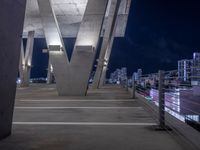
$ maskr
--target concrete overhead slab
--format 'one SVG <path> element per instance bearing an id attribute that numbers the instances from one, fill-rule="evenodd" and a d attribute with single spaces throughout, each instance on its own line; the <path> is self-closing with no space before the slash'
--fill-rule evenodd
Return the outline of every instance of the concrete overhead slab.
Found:
<path id="1" fill-rule="evenodd" d="M 52 3 L 53 9 L 55 10 L 55 14 L 57 18 L 59 26 L 60 26 L 61 33 L 63 37 L 71 37 L 76 38 L 76 37 L 78 33 L 81 22 L 85 11 L 88 0 L 53 0 Z M 42 21 L 40 16 L 39 9 L 37 2 L 37 0 L 27 0 L 27 4 L 25 21 L 24 28 L 23 36 L 27 38 L 28 32 L 29 31 L 33 30 L 36 32 L 35 37 L 38 38 L 44 37 L 44 33 L 42 27 Z M 118 23 L 118 27 L 116 31 L 116 37 L 122 37 L 124 36 L 127 23 L 130 6 L 131 0 L 122 0 L 122 2 L 120 8 L 119 14 L 120 19 Z M 107 19 L 107 15 L 106 18 L 104 19 Z"/>
<path id="2" fill-rule="evenodd" d="M 0 118 L 0 139 L 1 139 L 9 135 L 10 135 L 11 131 L 13 111 L 15 96 L 16 86 L 16 82 L 20 55 L 21 39 L 22 32 L 23 30 L 23 26 L 25 11 L 26 0 L 1 0 L 0 9 L 0 16 L 1 20 L 0 29 L 0 58 L 1 62 L 0 67 Z"/>

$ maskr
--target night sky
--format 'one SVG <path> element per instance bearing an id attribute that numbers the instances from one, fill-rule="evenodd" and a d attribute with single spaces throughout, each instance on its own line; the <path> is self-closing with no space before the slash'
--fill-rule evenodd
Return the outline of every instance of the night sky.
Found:
<path id="1" fill-rule="evenodd" d="M 177 60 L 182 59 L 192 59 L 192 52 L 200 52 L 200 0 L 132 0 L 132 2 L 128 24 L 125 38 L 116 38 L 114 44 L 109 65 L 109 69 L 108 74 L 112 72 L 117 68 L 124 67 L 128 67 L 128 74 L 130 75 L 139 68 L 142 68 L 144 73 L 151 73 L 156 72 L 160 69 L 166 70 L 170 70 L 177 69 Z M 47 54 L 42 54 L 42 49 L 46 48 L 46 44 L 45 39 L 35 39 L 34 47 L 32 77 L 46 77 L 47 59 L 48 58 Z M 65 39 L 65 43 L 69 51 L 72 51 L 75 39 Z"/>

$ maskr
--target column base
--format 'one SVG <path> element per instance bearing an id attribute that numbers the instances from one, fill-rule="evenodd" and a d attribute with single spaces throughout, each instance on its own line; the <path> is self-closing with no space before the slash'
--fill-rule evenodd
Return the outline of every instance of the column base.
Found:
<path id="1" fill-rule="evenodd" d="M 11 134 L 11 130 L 10 132 L 6 134 L 0 135 L 0 140 L 2 140 L 10 136 Z"/>

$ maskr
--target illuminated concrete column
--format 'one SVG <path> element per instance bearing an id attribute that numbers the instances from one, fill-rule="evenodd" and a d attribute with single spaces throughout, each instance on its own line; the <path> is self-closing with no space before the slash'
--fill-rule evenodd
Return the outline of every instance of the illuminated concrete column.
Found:
<path id="1" fill-rule="evenodd" d="M 21 81 L 23 77 L 23 71 L 24 57 L 24 50 L 23 39 L 21 39 L 21 48 L 20 55 L 19 68 L 19 77 Z"/>
<path id="2" fill-rule="evenodd" d="M 69 62 L 67 54 L 65 48 L 64 43 L 62 38 L 60 29 L 58 23 L 55 13 L 53 9 L 51 0 L 37 0 L 43 25 L 43 28 L 46 40 L 48 46 L 49 54 L 49 62 L 51 62 L 53 68 L 52 68 L 54 72 L 54 78 L 55 76 L 57 90 L 59 95 L 66 95 L 65 92 L 66 87 L 68 86 L 66 82 L 68 77 L 66 76 L 68 76 L 66 72 L 69 65 Z"/>
<path id="3" fill-rule="evenodd" d="M 69 89 L 71 95 L 82 95 L 86 94 L 88 85 L 89 78 L 91 73 L 96 53 L 96 50 L 98 43 L 101 30 L 108 2 L 108 0 L 88 0 L 87 6 L 85 12 L 78 34 L 74 49 L 70 66 L 70 69 L 68 73 L 73 77 L 73 80 L 69 80 Z"/>
<path id="4" fill-rule="evenodd" d="M 47 73 L 47 84 L 52 84 L 54 82 L 53 79 L 53 67 L 51 63 L 49 62 L 51 61 L 49 61 Z"/>
<path id="5" fill-rule="evenodd" d="M 120 12 L 119 13 L 123 15 L 118 15 L 117 18 L 116 23 L 114 29 L 114 33 L 120 32 L 116 30 L 123 30 L 126 28 L 121 28 L 119 27 L 123 21 L 126 27 L 127 24 L 128 16 L 130 10 L 131 2 L 133 0 L 122 0 L 121 2 L 120 9 L 119 7 Z M 104 65 L 102 65 L 102 69 L 100 77 L 100 79 L 98 87 L 102 87 L 103 86 L 105 82 L 107 69 L 110 58 L 111 53 L 114 40 L 115 37 L 113 33 L 110 41 L 107 47 L 106 52 L 104 58 Z M 125 31 L 124 32 L 125 34 Z"/>
<path id="6" fill-rule="evenodd" d="M 27 43 L 25 52 L 24 54 L 23 43 L 22 41 L 21 47 L 20 64 L 19 69 L 21 82 L 21 86 L 24 87 L 28 87 L 29 85 L 30 76 L 32 64 L 32 57 L 33 51 L 34 37 L 34 33 L 36 32 L 32 31 L 29 31 L 28 34 Z"/>
<path id="7" fill-rule="evenodd" d="M 106 53 L 104 59 L 106 63 L 104 64 L 102 70 L 99 83 L 98 87 L 100 87 L 104 86 L 105 82 L 107 69 L 111 53 L 114 40 L 114 36 L 112 36 L 112 38 L 107 48 Z"/>
<path id="8" fill-rule="evenodd" d="M 52 64 L 56 81 L 57 88 L 59 95 L 85 95 L 87 90 L 88 82 L 96 53 L 96 49 L 98 42 L 102 25 L 103 20 L 104 18 L 108 0 L 88 0 L 87 6 L 80 26 L 70 64 L 66 52 L 61 35 L 57 20 L 50 0 L 38 0 L 39 7 L 40 11 L 40 14 L 42 18 L 45 35 L 49 49 L 50 61 Z"/>
<path id="9" fill-rule="evenodd" d="M 110 0 L 109 3 L 108 12 L 107 16 L 108 15 L 105 29 L 103 37 L 103 40 L 100 53 L 96 70 L 93 83 L 92 86 L 92 88 L 98 88 L 99 86 L 99 85 L 101 74 L 103 70 L 103 66 L 106 65 L 107 65 L 107 60 L 105 60 L 105 56 L 108 46 L 112 39 L 111 39 L 113 34 L 115 34 L 114 29 L 116 23 L 118 11 L 120 6 L 121 0 Z"/>
<path id="10" fill-rule="evenodd" d="M 25 12 L 26 0 L 1 0 L 0 5 L 0 16 L 1 20 L 0 29 L 0 58 L 1 62 L 0 67 L 0 118 L 0 139 L 4 138 L 9 135 L 10 135 L 11 131 L 12 123 L 13 112 L 15 96 L 16 88 L 16 82 L 18 71 L 19 59 L 20 55 L 21 35 L 22 35 L 24 18 Z"/>
<path id="11" fill-rule="evenodd" d="M 54 79 L 53 76 L 54 78 L 53 71 L 53 67 L 50 61 L 50 58 L 48 62 L 47 75 L 47 84 L 53 84 L 54 83 Z M 43 49 L 43 53 L 49 53 L 48 49 Z"/>

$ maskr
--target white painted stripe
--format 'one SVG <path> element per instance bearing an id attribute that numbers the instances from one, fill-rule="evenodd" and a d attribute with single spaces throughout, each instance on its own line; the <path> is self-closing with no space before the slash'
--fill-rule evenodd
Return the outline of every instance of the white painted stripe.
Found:
<path id="1" fill-rule="evenodd" d="M 111 122 L 13 122 L 13 125 L 75 125 L 86 126 L 90 125 L 95 126 L 147 126 L 158 125 L 155 123 L 127 123 Z"/>
<path id="2" fill-rule="evenodd" d="M 136 100 L 20 100 L 18 101 L 25 102 L 132 102 Z"/>
<path id="3" fill-rule="evenodd" d="M 15 107 L 15 109 L 144 109 L 141 107 Z"/>

